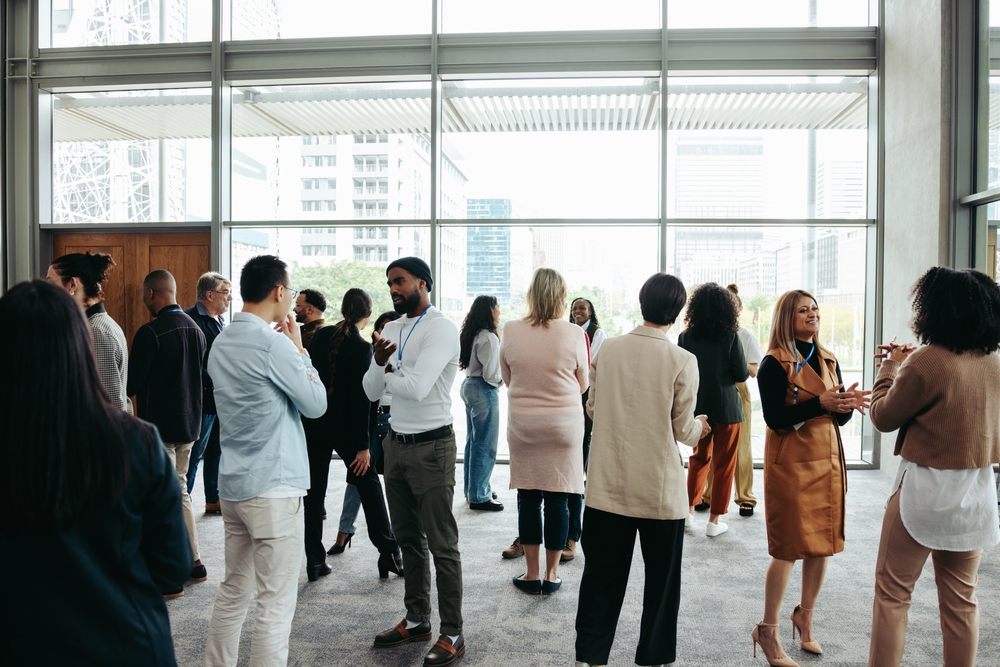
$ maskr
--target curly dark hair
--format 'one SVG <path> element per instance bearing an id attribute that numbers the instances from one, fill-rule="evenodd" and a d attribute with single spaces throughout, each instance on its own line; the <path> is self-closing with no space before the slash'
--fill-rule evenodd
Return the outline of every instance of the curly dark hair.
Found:
<path id="1" fill-rule="evenodd" d="M 497 307 L 498 303 L 495 297 L 487 295 L 481 295 L 476 297 L 462 325 L 460 336 L 460 355 L 459 364 L 460 370 L 466 369 L 470 362 L 474 339 L 479 332 L 484 329 L 492 333 L 497 334 L 493 311 Z"/>
<path id="2" fill-rule="evenodd" d="M 300 290 L 300 294 L 304 295 L 304 301 L 308 304 L 313 306 L 317 310 L 322 313 L 324 313 L 327 307 L 327 301 L 324 295 L 317 290 L 309 288 Z"/>
<path id="3" fill-rule="evenodd" d="M 687 306 L 686 321 L 691 336 L 700 339 L 712 341 L 722 341 L 727 334 L 738 330 L 738 312 L 731 292 L 712 281 L 701 285 L 694 289 Z"/>
<path id="4" fill-rule="evenodd" d="M 393 310 L 391 311 L 387 311 L 378 316 L 373 325 L 373 329 L 371 339 L 373 345 L 377 342 L 375 338 L 375 332 L 380 334 L 382 329 L 386 323 L 394 321 L 400 318 L 399 314 Z"/>
<path id="5" fill-rule="evenodd" d="M 994 280 L 984 273 L 974 270 L 954 270 L 942 267 L 934 267 L 927 271 L 917 282 L 911 292 L 914 316 L 911 321 L 911 327 L 918 340 L 923 344 L 938 344 L 956 353 L 975 350 L 989 354 L 997 350 L 1000 345 L 1000 288 Z"/>
<path id="6" fill-rule="evenodd" d="M 75 253 L 64 255 L 53 261 L 52 266 L 65 285 L 74 277 L 78 278 L 84 287 L 84 293 L 87 298 L 92 300 L 103 301 L 105 296 L 104 286 L 108 279 L 111 268 L 117 264 L 110 255 L 101 253 L 92 253 L 88 251 L 84 253 Z"/>
<path id="7" fill-rule="evenodd" d="M 601 328 L 598 319 L 596 311 L 592 302 L 588 299 L 582 297 L 578 297 L 573 299 L 570 305 L 570 309 L 569 322 L 576 323 L 572 313 L 572 310 L 577 301 L 583 301 L 587 303 L 590 313 L 590 325 L 586 332 L 591 344 L 593 341 L 594 335 L 597 329 Z"/>

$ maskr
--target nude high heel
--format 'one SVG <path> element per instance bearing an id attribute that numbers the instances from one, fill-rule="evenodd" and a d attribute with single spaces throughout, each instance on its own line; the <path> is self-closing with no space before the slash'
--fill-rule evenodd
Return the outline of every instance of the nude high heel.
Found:
<path id="1" fill-rule="evenodd" d="M 808 627 L 811 631 L 811 617 L 807 627 L 806 622 L 801 622 L 795 618 L 800 613 L 807 613 L 811 615 L 813 609 L 807 609 L 797 605 L 791 615 L 791 620 L 793 624 L 793 641 L 795 638 L 796 630 L 798 630 L 800 640 L 800 647 L 804 651 L 818 655 L 822 655 L 823 651 L 819 643 L 814 640 L 806 641 L 805 642 L 803 628 Z"/>
<path id="2" fill-rule="evenodd" d="M 759 644 L 769 664 L 773 667 L 800 667 L 797 663 L 786 655 L 778 639 L 777 624 L 767 624 L 762 622 L 757 624 L 751 633 L 754 651 L 753 655 L 756 657 L 756 649 Z"/>

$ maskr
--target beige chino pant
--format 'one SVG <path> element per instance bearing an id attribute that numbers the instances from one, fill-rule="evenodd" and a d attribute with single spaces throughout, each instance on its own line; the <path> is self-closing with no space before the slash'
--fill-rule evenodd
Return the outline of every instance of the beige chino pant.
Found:
<path id="1" fill-rule="evenodd" d="M 190 496 L 187 490 L 187 477 L 191 452 L 194 442 L 182 444 L 164 444 L 169 458 L 176 471 L 181 488 L 182 502 L 182 511 L 192 549 L 193 560 L 197 562 L 200 558 L 200 552 L 193 510 Z"/>
<path id="2" fill-rule="evenodd" d="M 883 522 L 876 569 L 875 593 L 869 667 L 897 667 L 901 664 L 912 592 L 928 556 L 932 556 L 939 601 L 940 623 L 943 636 L 944 667 L 973 667 L 976 660 L 979 629 L 979 616 L 975 591 L 982 551 L 954 552 L 929 549 L 916 542 L 906 530 L 899 513 L 899 491 L 888 502 Z"/>

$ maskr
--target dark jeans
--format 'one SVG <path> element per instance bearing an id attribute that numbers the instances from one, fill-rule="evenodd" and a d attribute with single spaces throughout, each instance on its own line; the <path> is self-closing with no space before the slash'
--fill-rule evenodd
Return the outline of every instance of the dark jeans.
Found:
<path id="1" fill-rule="evenodd" d="M 458 527 L 452 510 L 455 481 L 456 448 L 454 432 L 443 438 L 417 444 L 406 444 L 395 441 L 391 431 L 384 441 L 386 491 L 394 530 L 403 553 L 405 588 L 406 619 L 415 622 L 429 621 L 431 613 L 430 592 L 430 556 L 433 554 L 441 622 L 440 634 L 461 635 L 463 627 L 462 607 L 463 589 L 461 559 L 458 547 Z"/>
<path id="2" fill-rule="evenodd" d="M 569 518 L 567 499 L 570 494 L 560 492 L 518 489 L 518 526 L 521 545 L 538 545 L 544 543 L 546 550 L 562 550 L 566 548 Z M 543 532 L 542 509 L 544 501 L 544 530 Z"/>
<path id="3" fill-rule="evenodd" d="M 584 505 L 584 496 L 580 494 L 571 494 L 568 499 L 569 517 L 569 525 L 568 538 L 577 542 L 581 539 Z M 593 422 L 586 413 L 586 404 L 589 397 L 589 389 L 581 395 L 584 406 L 584 416 L 583 463 L 584 473 L 587 473 L 593 426 Z"/>
<path id="4" fill-rule="evenodd" d="M 635 657 L 636 665 L 655 665 L 673 663 L 676 658 L 676 641 L 677 619 L 680 601 L 681 563 L 685 520 L 659 520 L 628 517 L 586 507 L 582 545 L 586 558 L 576 618 L 576 660 L 593 664 L 607 664 L 627 586 L 637 532 L 639 536 L 645 569 L 645 581 L 639 641 Z"/>
<path id="5" fill-rule="evenodd" d="M 304 502 L 305 526 L 304 543 L 308 565 L 318 565 L 325 562 L 326 551 L 323 545 L 323 523 L 324 505 L 329 475 L 329 470 L 335 441 L 340 434 L 318 427 L 313 423 L 304 421 L 310 467 L 310 488 Z M 398 546 L 391 527 L 386 509 L 382 486 L 374 466 L 370 466 L 363 476 L 359 477 L 347 467 L 347 482 L 357 488 L 365 514 L 369 538 L 380 553 L 397 553 Z M 343 460 L 346 467 L 352 461 Z"/>
<path id="6" fill-rule="evenodd" d="M 218 473 L 221 450 L 219 441 L 220 423 L 215 414 L 203 414 L 200 434 L 192 449 L 188 468 L 187 485 L 188 495 L 192 492 L 198 467 L 200 461 L 204 460 L 203 475 L 206 503 L 219 503 L 218 482 Z"/>

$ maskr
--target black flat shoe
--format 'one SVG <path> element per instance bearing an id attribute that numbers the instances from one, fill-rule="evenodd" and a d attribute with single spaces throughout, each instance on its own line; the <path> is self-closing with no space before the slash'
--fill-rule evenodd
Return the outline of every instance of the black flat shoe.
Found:
<path id="1" fill-rule="evenodd" d="M 748 517 L 753 516 L 754 512 L 754 506 L 747 503 L 741 503 L 739 510 L 739 515 L 744 517 Z"/>
<path id="2" fill-rule="evenodd" d="M 344 542 L 344 544 L 339 546 L 335 544 L 327 551 L 327 555 L 336 555 L 341 554 L 349 547 L 354 534 L 352 533 L 348 535 Z"/>
<path id="3" fill-rule="evenodd" d="M 331 574 L 332 570 L 326 563 L 316 565 L 311 565 L 307 566 L 307 573 L 308 581 L 313 582 L 317 581 L 320 576 L 326 576 Z"/>
<path id="4" fill-rule="evenodd" d="M 385 552 L 380 554 L 378 561 L 379 575 L 381 579 L 388 579 L 390 572 L 394 573 L 401 577 L 404 576 L 404 571 L 401 553 Z"/>
<path id="5" fill-rule="evenodd" d="M 427 621 L 422 622 L 408 630 L 406 628 L 406 621 L 405 619 L 394 627 L 376 635 L 374 642 L 374 648 L 383 648 L 392 647 L 412 642 L 427 641 L 432 638 L 431 627 L 430 623 Z"/>
<path id="6" fill-rule="evenodd" d="M 541 585 L 541 593 L 544 595 L 551 595 L 555 593 L 561 587 L 562 581 L 560 578 L 555 581 L 544 580 Z"/>
<path id="7" fill-rule="evenodd" d="M 502 503 L 496 500 L 491 500 L 479 503 L 470 503 L 469 506 L 470 510 L 485 511 L 501 511 L 505 508 Z"/>
<path id="8" fill-rule="evenodd" d="M 706 511 L 710 509 L 710 503 L 702 502 L 694 506 L 694 510 L 698 512 L 702 512 Z"/>
<path id="9" fill-rule="evenodd" d="M 526 593 L 533 595 L 540 595 L 542 592 L 542 582 L 539 580 L 525 580 L 518 577 L 513 577 L 512 580 L 513 584 L 519 589 Z"/>

